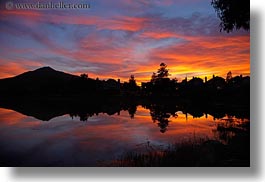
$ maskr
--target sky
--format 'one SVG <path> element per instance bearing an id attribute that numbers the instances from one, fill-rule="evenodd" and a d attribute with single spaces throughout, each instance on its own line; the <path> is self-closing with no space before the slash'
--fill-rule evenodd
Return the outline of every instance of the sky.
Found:
<path id="1" fill-rule="evenodd" d="M 87 73 L 90 78 L 106 79 L 111 78 L 128 81 L 130 75 L 134 75 L 138 83 L 149 81 L 153 72 L 157 71 L 161 62 L 167 63 L 171 78 L 183 79 L 187 76 L 188 80 L 194 76 L 203 78 L 206 76 L 210 77 L 213 75 L 225 77 L 228 71 L 232 71 L 233 75 L 250 75 L 250 36 L 248 31 L 241 30 L 230 33 L 220 32 L 220 21 L 211 5 L 211 0 L 88 0 L 64 0 L 63 3 L 85 3 L 90 4 L 90 9 L 26 9 L 6 8 L 6 1 L 0 1 L 0 78 L 10 77 L 45 66 L 49 66 L 55 69 L 77 75 Z M 13 4 L 20 3 L 35 3 L 38 1 L 28 0 L 12 0 Z M 44 3 L 52 2 L 47 0 L 40 0 L 37 2 Z M 61 2 L 53 0 L 54 3 Z"/>

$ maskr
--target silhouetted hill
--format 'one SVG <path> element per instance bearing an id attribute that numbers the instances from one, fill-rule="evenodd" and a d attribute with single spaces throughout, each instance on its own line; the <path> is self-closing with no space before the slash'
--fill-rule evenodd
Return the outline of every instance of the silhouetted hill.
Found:
<path id="1" fill-rule="evenodd" d="M 76 94 L 80 93 L 80 91 L 84 92 L 86 90 L 83 85 L 91 86 L 92 89 L 95 84 L 95 80 L 90 79 L 82 80 L 81 77 L 55 70 L 49 67 L 44 67 L 31 71 L 26 72 L 14 77 L 2 79 L 0 79 L 0 93 L 3 95 L 24 96 L 45 95 L 57 95 L 72 94 Z"/>
<path id="2" fill-rule="evenodd" d="M 59 71 L 52 69 L 54 68 L 48 67 L 43 67 L 38 69 L 37 69 L 33 71 L 29 71 L 21 74 L 10 79 L 13 79 L 19 81 L 50 81 L 46 79 L 66 80 L 70 80 L 75 79 L 80 77 L 73 75 Z"/>

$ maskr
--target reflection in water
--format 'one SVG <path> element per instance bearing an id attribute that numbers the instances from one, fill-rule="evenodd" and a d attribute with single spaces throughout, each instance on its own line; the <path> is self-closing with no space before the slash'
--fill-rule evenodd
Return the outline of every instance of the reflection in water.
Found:
<path id="1" fill-rule="evenodd" d="M 128 107 L 128 112 L 131 118 L 133 119 L 135 114 L 137 110 L 137 105 L 132 105 Z"/>
<path id="2" fill-rule="evenodd" d="M 150 107 L 150 114 L 154 122 L 157 122 L 157 124 L 160 128 L 160 132 L 163 133 L 165 133 L 167 129 L 169 122 L 170 122 L 169 119 L 171 116 L 175 117 L 179 116 L 173 111 L 169 112 L 169 111 L 166 105 L 160 105 L 152 104 Z"/>
<path id="3" fill-rule="evenodd" d="M 112 103 L 84 105 L 80 106 L 70 104 L 66 105 L 65 104 L 54 106 L 44 103 L 39 108 L 37 102 L 32 105 L 22 105 L 14 107 L 10 105 L 4 107 L 19 111 L 17 112 L 5 109 L 0 109 L 0 166 L 95 166 L 105 164 L 104 162 L 113 160 L 127 151 L 141 151 L 158 148 L 163 149 L 174 143 L 181 143 L 200 138 L 219 141 L 224 144 L 231 145 L 238 148 L 242 147 L 242 142 L 248 142 L 249 130 L 249 114 L 243 109 L 220 108 L 178 106 L 174 104 L 145 103 L 140 105 L 134 102 L 126 103 Z M 236 137 L 244 134 L 246 141 L 242 141 L 242 137 Z M 143 143 L 148 143 L 146 148 L 141 147 Z M 42 123 L 41 119 L 50 121 Z"/>

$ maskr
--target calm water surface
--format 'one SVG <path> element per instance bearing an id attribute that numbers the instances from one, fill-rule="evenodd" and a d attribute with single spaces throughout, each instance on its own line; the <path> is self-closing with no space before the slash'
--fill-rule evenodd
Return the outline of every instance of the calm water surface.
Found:
<path id="1" fill-rule="evenodd" d="M 80 121 L 80 117 L 71 117 L 69 114 L 54 118 L 48 121 L 42 121 L 30 116 L 27 116 L 11 110 L 0 108 L 0 147 L 1 149 L 0 158 L 5 165 L 18 166 L 96 166 L 115 159 L 129 151 L 143 151 L 156 148 L 167 148 L 169 145 L 182 142 L 201 138 L 212 139 L 225 143 L 225 137 L 221 137 L 217 130 L 219 125 L 226 125 L 228 121 L 233 120 L 234 125 L 249 121 L 246 119 L 238 119 L 226 116 L 220 119 L 216 119 L 210 115 L 205 115 L 199 118 L 195 118 L 189 114 L 183 114 L 180 110 L 174 115 L 167 118 L 168 123 L 163 125 L 151 117 L 149 110 L 137 105 L 137 110 L 133 117 L 126 111 L 122 111 L 113 115 L 110 115 L 101 113 L 92 117 L 88 117 L 86 121 Z M 225 135 L 235 135 L 232 132 Z"/>

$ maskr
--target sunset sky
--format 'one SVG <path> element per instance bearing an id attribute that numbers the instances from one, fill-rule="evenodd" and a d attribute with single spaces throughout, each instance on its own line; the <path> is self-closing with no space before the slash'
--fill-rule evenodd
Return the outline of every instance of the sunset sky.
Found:
<path id="1" fill-rule="evenodd" d="M 63 2 L 90 3 L 91 9 L 75 10 L 71 9 L 63 10 L 56 9 L 44 10 L 9 10 L 5 9 L 6 1 L 1 1 L 0 18 L 0 78 L 11 77 L 26 71 L 33 70 L 46 65 L 58 70 L 78 75 L 86 72 L 90 78 L 100 77 L 100 79 L 119 78 L 123 81 L 127 81 L 132 73 L 138 82 L 150 80 L 152 73 L 157 70 L 161 62 L 165 62 L 168 66 L 171 78 L 184 79 L 186 75 L 190 78 L 194 76 L 201 77 L 215 75 L 224 77 L 228 71 L 232 71 L 233 75 L 250 75 L 250 39 L 249 32 L 241 30 L 233 33 L 220 32 L 219 25 L 220 21 L 211 5 L 211 0 L 89 0 L 91 1 L 81 0 L 70 1 L 66 0 Z M 12 2 L 37 2 L 35 1 L 16 0 Z M 39 2 L 51 2 L 47 0 L 39 0 Z"/>

